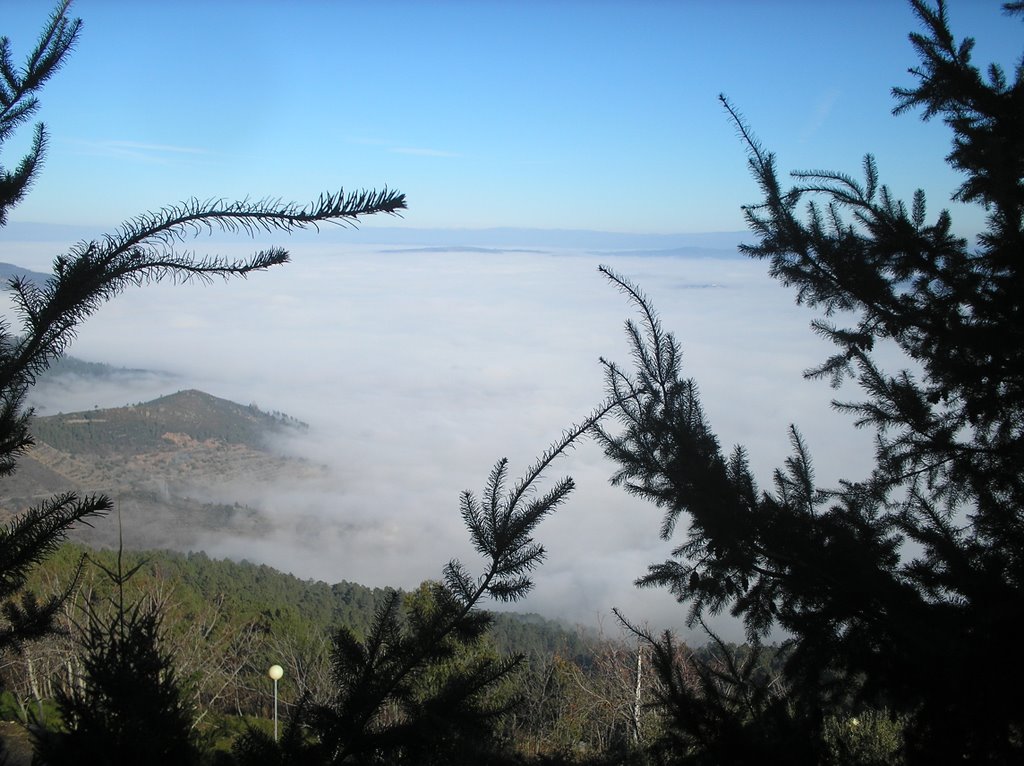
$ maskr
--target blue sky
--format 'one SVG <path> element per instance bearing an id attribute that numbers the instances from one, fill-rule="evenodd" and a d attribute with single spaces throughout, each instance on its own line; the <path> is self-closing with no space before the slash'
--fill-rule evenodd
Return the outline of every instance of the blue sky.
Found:
<path id="1" fill-rule="evenodd" d="M 410 209 L 400 225 L 425 228 L 533 227 L 638 232 L 732 231 L 744 228 L 739 206 L 757 200 L 742 146 L 716 98 L 721 91 L 731 99 L 785 170 L 820 167 L 858 172 L 864 152 L 876 154 L 884 182 L 905 199 L 920 185 L 930 193 L 932 211 L 945 204 L 958 181 L 941 160 L 950 146 L 942 124 L 922 124 L 915 114 L 892 118 L 890 87 L 911 82 L 906 70 L 916 62 L 906 33 L 917 26 L 908 4 L 896 0 L 820 1 L 456 2 L 145 2 L 78 0 L 71 11 L 86 22 L 80 42 L 67 65 L 44 90 L 41 114 L 52 136 L 46 167 L 28 200 L 12 213 L 11 220 L 112 227 L 129 216 L 192 196 L 312 198 L 325 189 L 390 186 L 407 192 Z M 1002 16 L 998 2 L 950 0 L 954 33 L 978 38 L 977 62 L 1013 65 L 1019 52 L 1020 22 Z M 21 55 L 33 44 L 50 3 L 0 0 L 1 29 Z M 25 129 L 0 158 L 10 166 L 29 135 Z M 974 211 L 959 226 L 975 230 L 980 219 Z"/>

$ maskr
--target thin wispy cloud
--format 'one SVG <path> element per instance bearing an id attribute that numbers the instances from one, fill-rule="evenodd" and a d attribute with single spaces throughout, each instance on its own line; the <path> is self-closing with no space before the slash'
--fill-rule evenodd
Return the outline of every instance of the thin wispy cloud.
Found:
<path id="1" fill-rule="evenodd" d="M 169 164 L 189 158 L 198 158 L 211 155 L 210 151 L 196 147 L 123 140 L 80 140 L 68 140 L 82 153 L 98 156 L 121 158 L 161 164 Z"/>
<path id="2" fill-rule="evenodd" d="M 813 136 L 823 127 L 834 108 L 841 94 L 837 88 L 831 88 L 820 96 L 814 107 L 812 114 L 800 133 L 801 141 L 805 141 Z"/>
<path id="3" fill-rule="evenodd" d="M 463 156 L 461 153 L 453 151 L 415 145 L 408 142 L 385 138 L 350 136 L 346 140 L 350 143 L 362 146 L 368 146 L 379 147 L 388 153 L 430 157 L 449 158 L 455 158 Z"/>
<path id="4" fill-rule="evenodd" d="M 461 157 L 459 153 L 436 149 L 413 147 L 393 147 L 388 150 L 394 153 L 421 156 L 449 158 Z"/>

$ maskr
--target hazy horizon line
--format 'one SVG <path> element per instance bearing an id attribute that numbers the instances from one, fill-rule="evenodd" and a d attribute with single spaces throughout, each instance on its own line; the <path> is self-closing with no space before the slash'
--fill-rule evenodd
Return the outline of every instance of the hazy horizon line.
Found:
<path id="1" fill-rule="evenodd" d="M 319 230 L 294 231 L 290 233 L 276 232 L 258 237 L 253 240 L 344 242 L 352 244 L 376 244 L 467 247 L 472 246 L 513 246 L 615 250 L 662 250 L 690 247 L 733 250 L 743 241 L 752 237 L 749 231 L 676 232 L 672 233 L 612 231 L 582 228 L 549 228 L 525 226 L 459 227 L 429 227 L 380 225 L 367 221 L 355 226 L 321 226 Z M 0 242 L 76 242 L 115 232 L 119 224 L 111 228 L 92 225 L 22 221 L 11 221 L 0 229 Z M 248 241 L 249 237 L 230 237 Z"/>

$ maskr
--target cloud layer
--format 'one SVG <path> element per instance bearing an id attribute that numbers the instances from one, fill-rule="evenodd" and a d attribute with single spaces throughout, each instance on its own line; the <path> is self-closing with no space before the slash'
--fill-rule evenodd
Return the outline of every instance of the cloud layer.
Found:
<path id="1" fill-rule="evenodd" d="M 707 413 L 725 448 L 744 443 L 762 487 L 788 454 L 787 426 L 798 423 L 818 460 L 819 479 L 827 484 L 843 473 L 857 479 L 866 469 L 871 443 L 828 408 L 832 393 L 825 385 L 802 380 L 801 371 L 821 360 L 828 349 L 806 329 L 810 315 L 792 305 L 792 296 L 765 276 L 764 265 L 734 257 L 609 255 L 563 250 L 548 252 L 402 252 L 382 246 L 297 244 L 293 264 L 239 283 L 148 287 L 120 296 L 85 323 L 70 353 L 88 360 L 173 373 L 177 385 L 158 375 L 101 389 L 51 391 L 37 402 L 48 412 L 124 404 L 191 387 L 237 401 L 286 412 L 312 425 L 307 439 L 283 447 L 330 466 L 331 480 L 259 489 L 237 488 L 238 499 L 269 509 L 278 533 L 262 540 L 209 539 L 208 553 L 265 562 L 303 577 L 409 587 L 438 574 L 452 556 L 476 565 L 457 510 L 460 490 L 481 491 L 491 465 L 505 455 L 517 476 L 570 424 L 586 416 L 604 397 L 599 356 L 629 362 L 622 326 L 633 309 L 595 270 L 602 261 L 641 285 L 683 346 L 685 371 L 699 382 Z M 567 505 L 541 527 L 538 536 L 549 552 L 533 593 L 519 608 L 594 624 L 616 606 L 656 627 L 681 627 L 686 613 L 667 593 L 636 591 L 631 582 L 673 547 L 657 538 L 660 513 L 607 485 L 613 468 L 593 444 L 585 444 L 554 465 L 550 478 L 572 475 L 579 486 Z M 231 256 L 236 244 L 218 249 Z"/>

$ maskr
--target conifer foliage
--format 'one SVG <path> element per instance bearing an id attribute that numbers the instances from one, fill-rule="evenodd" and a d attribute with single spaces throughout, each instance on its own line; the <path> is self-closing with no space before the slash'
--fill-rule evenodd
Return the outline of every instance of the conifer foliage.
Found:
<path id="1" fill-rule="evenodd" d="M 906 714 L 906 759 L 923 763 L 965 759 L 1019 762 L 1024 755 L 1024 660 L 1019 649 L 1019 625 L 1024 623 L 1024 274 L 1024 63 L 1009 76 L 994 64 L 983 74 L 971 61 L 972 41 L 955 42 L 943 5 L 913 0 L 923 30 L 910 36 L 919 58 L 912 87 L 894 89 L 896 115 L 921 107 L 924 119 L 940 116 L 953 132 L 953 150 L 946 160 L 965 178 L 954 198 L 985 207 L 988 225 L 973 244 L 954 234 L 948 211 L 930 219 L 920 190 L 909 206 L 891 197 L 870 154 L 864 161 L 862 181 L 840 172 L 795 172 L 795 186 L 783 188 L 773 156 L 761 147 L 732 104 L 722 99 L 744 143 L 764 201 L 744 210 L 758 243 L 742 248 L 747 255 L 768 261 L 771 275 L 796 290 L 798 301 L 824 313 L 812 328 L 835 345 L 836 353 L 806 375 L 858 386 L 863 398 L 834 405 L 876 433 L 875 469 L 830 489 L 816 486 L 809 444 L 792 428 L 793 453 L 775 473 L 772 491 L 758 490 L 741 447 L 725 455 L 701 408 L 696 383 L 684 377 L 678 345 L 637 287 L 610 271 L 605 272 L 639 309 L 641 321 L 627 325 L 636 370 L 605 364 L 620 427 L 600 430 L 606 452 L 618 465 L 613 481 L 664 509 L 663 538 L 683 526 L 684 538 L 669 561 L 652 566 L 640 585 L 667 587 L 690 608 L 691 625 L 726 609 L 742 620 L 751 641 L 779 628 L 793 637 L 786 673 L 789 727 L 800 742 L 821 731 L 822 710 L 854 717 L 860 708 Z M 718 731 L 743 732 L 723 723 L 728 716 L 774 715 L 779 709 L 767 694 L 759 708 L 721 710 Z M 906 369 L 883 370 L 878 355 L 883 346 L 903 351 Z M 691 744 L 713 730 L 691 715 Z M 821 762 L 822 754 L 794 746 L 810 762 Z"/>
<path id="2" fill-rule="evenodd" d="M 118 549 L 117 567 L 113 570 L 96 563 L 114 587 L 114 596 L 106 603 L 89 599 L 82 601 L 82 621 L 76 626 L 81 649 L 79 670 L 66 686 L 58 689 L 56 700 L 65 730 L 57 732 L 42 728 L 36 728 L 36 759 L 51 766 L 82 764 L 172 763 L 184 766 L 199 763 L 199 752 L 192 738 L 192 716 L 184 701 L 171 654 L 163 645 L 161 609 L 152 598 L 127 603 L 124 587 L 145 562 L 141 562 L 126 571 L 122 562 L 123 546 Z"/>
<path id="3" fill-rule="evenodd" d="M 103 303 L 129 287 L 162 280 L 179 282 L 241 276 L 287 262 L 288 252 L 276 247 L 260 251 L 247 260 L 235 261 L 180 252 L 175 248 L 192 236 L 211 230 L 247 233 L 286 232 L 323 223 L 352 223 L 365 214 L 400 212 L 405 206 L 404 194 L 386 189 L 378 191 L 339 192 L 324 194 L 307 206 L 270 201 L 192 200 L 132 219 L 112 235 L 79 244 L 55 260 L 53 277 L 42 286 L 25 279 L 13 279 L 9 284 L 18 326 L 0 322 L 0 477 L 13 473 L 19 456 L 33 443 L 30 433 L 31 412 L 25 398 L 37 375 L 64 352 L 79 325 Z M 70 493 L 42 502 L 0 527 L 0 600 L 4 617 L 0 624 L 0 653 L 47 632 L 63 599 L 61 594 L 42 603 L 22 592 L 27 572 L 52 551 L 71 527 L 110 510 L 109 498 Z M 70 0 L 59 4 L 22 66 L 16 66 L 9 39 L 0 37 L 0 146 L 39 109 L 38 91 L 68 58 L 81 29 L 81 22 L 68 17 Z M 38 124 L 30 150 L 12 171 L 0 166 L 0 225 L 5 224 L 8 210 L 22 200 L 41 167 L 47 136 L 44 125 Z"/>
<path id="4" fill-rule="evenodd" d="M 544 559 L 544 549 L 532 536 L 537 525 L 567 499 L 575 484 L 565 477 L 542 493 L 537 487 L 547 466 L 589 431 L 601 412 L 569 430 L 510 488 L 507 459 L 495 464 L 480 498 L 468 490 L 461 495 L 461 512 L 473 544 L 483 560 L 483 571 L 476 577 L 456 559 L 444 567 L 444 581 L 432 584 L 428 596 L 411 600 L 403 612 L 399 595 L 394 592 L 377 614 L 374 624 L 362 639 L 343 626 L 334 635 L 332 657 L 334 696 L 328 701 L 302 701 L 277 749 L 264 736 L 252 731 L 233 751 L 240 764 L 294 763 L 336 765 L 351 763 L 477 764 L 494 762 L 502 748 L 494 730 L 499 716 L 517 701 L 494 692 L 522 662 L 522 656 L 499 657 L 487 652 L 472 653 L 492 624 L 492 616 L 478 607 L 486 597 L 503 602 L 519 601 L 532 587 L 530 572 Z M 312 736 L 299 736 L 300 729 Z"/>

